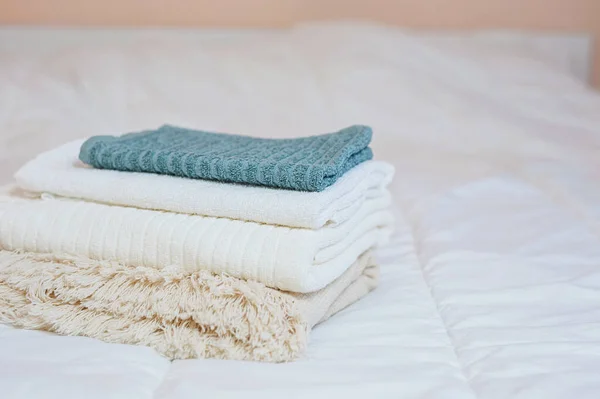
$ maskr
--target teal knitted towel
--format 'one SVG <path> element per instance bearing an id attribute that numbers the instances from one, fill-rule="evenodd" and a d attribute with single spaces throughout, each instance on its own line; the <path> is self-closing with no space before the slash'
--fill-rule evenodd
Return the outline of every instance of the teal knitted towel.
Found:
<path id="1" fill-rule="evenodd" d="M 369 145 L 372 135 L 372 129 L 366 126 L 355 125 L 333 133 L 293 139 L 268 139 L 192 130 L 168 125 L 164 125 L 158 129 L 126 134 L 122 136 L 96 136 L 89 139 L 82 145 L 79 158 L 85 163 L 97 168 L 163 174 L 198 179 L 205 179 L 306 191 L 321 191 L 332 184 L 347 171 L 362 162 L 371 159 L 373 155 Z"/>

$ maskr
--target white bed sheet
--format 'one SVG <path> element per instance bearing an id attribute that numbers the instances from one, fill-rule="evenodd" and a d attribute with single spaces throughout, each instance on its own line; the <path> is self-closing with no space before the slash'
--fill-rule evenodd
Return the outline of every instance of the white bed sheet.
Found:
<path id="1" fill-rule="evenodd" d="M 296 363 L 279 365 L 205 360 L 168 362 L 147 348 L 107 344 L 82 337 L 64 337 L 0 326 L 0 385 L 3 398 L 99 398 L 286 397 L 460 398 L 595 399 L 600 391 L 600 167 L 600 97 L 581 82 L 544 58 L 510 47 L 497 48 L 467 41 L 435 42 L 382 26 L 342 26 L 307 27 L 283 34 L 268 33 L 234 38 L 141 39 L 91 43 L 83 36 L 57 51 L 3 46 L 0 55 L 0 179 L 6 180 L 18 165 L 36 153 L 65 141 L 92 134 L 115 133 L 168 123 L 278 137 L 310 134 L 354 123 L 370 123 L 376 132 L 373 146 L 378 158 L 395 163 L 397 175 L 392 186 L 399 228 L 391 245 L 379 253 L 382 266 L 381 286 L 371 295 L 314 330 L 307 356 Z"/>

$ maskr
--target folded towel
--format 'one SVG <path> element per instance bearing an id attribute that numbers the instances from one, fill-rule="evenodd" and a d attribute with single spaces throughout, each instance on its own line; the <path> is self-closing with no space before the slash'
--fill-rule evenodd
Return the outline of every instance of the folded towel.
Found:
<path id="1" fill-rule="evenodd" d="M 366 200 L 352 217 L 339 225 L 329 226 L 316 230 L 283 227 L 229 219 L 181 214 L 107 205 L 76 200 L 60 199 L 26 199 L 15 194 L 0 203 L 0 246 L 8 250 L 74 255 L 99 260 L 117 261 L 128 265 L 161 268 L 169 267 L 188 272 L 204 269 L 219 273 L 224 272 L 239 278 L 256 280 L 268 286 L 296 292 L 311 292 L 321 289 L 338 277 L 367 249 L 385 242 L 390 234 L 394 217 L 388 209 L 391 201 L 389 193 L 383 197 Z"/>
<path id="2" fill-rule="evenodd" d="M 305 192 L 235 184 L 144 173 L 134 173 L 88 168 L 77 159 L 83 140 L 77 140 L 40 155 L 21 168 L 15 176 L 18 185 L 26 190 L 111 204 L 184 213 L 244 220 L 278 225 L 316 229 L 328 224 L 339 224 L 351 217 L 367 198 L 382 197 L 393 175 L 393 166 L 380 161 L 367 161 L 352 169 L 331 186 L 321 192 Z"/>
<path id="3" fill-rule="evenodd" d="M 347 171 L 360 163 L 372 158 L 372 151 L 368 147 L 373 133 L 369 127 L 355 125 L 334 133 L 293 139 L 268 139 L 200 131 L 165 125 L 158 129 L 127 134 L 120 137 L 110 136 L 96 136 L 89 139 L 82 145 L 80 155 L 82 161 L 97 168 L 172 175 L 189 178 L 213 180 L 282 188 L 304 191 L 321 191 L 332 184 Z"/>
<path id="4" fill-rule="evenodd" d="M 356 301 L 373 289 L 377 283 L 377 268 L 367 252 L 338 279 L 323 289 L 311 294 L 295 294 L 268 288 L 259 283 L 202 271 L 186 274 L 141 267 L 134 268 L 115 263 L 73 258 L 57 258 L 51 255 L 21 254 L 0 250 L 0 321 L 21 328 L 44 330 L 66 335 L 78 335 L 100 339 L 107 342 L 150 346 L 169 359 L 206 357 L 273 362 L 291 361 L 298 357 L 305 348 L 311 327 Z"/>

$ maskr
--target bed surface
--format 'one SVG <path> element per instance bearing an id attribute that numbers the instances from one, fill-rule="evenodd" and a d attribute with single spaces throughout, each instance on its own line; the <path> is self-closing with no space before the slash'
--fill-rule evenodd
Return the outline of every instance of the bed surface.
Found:
<path id="1" fill-rule="evenodd" d="M 88 40 L 84 33 L 66 41 L 46 33 L 26 46 L 14 46 L 15 32 L 0 31 L 0 180 L 7 183 L 17 167 L 35 154 L 72 139 L 97 134 L 114 134 L 169 123 L 212 130 L 273 137 L 292 137 L 332 131 L 354 123 L 371 124 L 375 133 L 373 147 L 377 158 L 394 163 L 397 172 L 392 186 L 398 223 L 394 241 L 377 253 L 382 265 L 381 285 L 375 292 L 314 330 L 307 355 L 293 364 L 265 364 L 210 360 L 167 361 L 148 348 L 109 344 L 85 338 L 18 330 L 0 325 L 0 382 L 2 398 L 154 398 L 231 397 L 260 398 L 329 397 L 491 399 L 597 398 L 600 391 L 600 297 L 600 97 L 582 82 L 573 46 L 533 46 L 526 40 L 451 40 L 419 36 L 381 26 L 306 26 L 283 33 L 264 32 L 240 35 L 127 36 Z"/>

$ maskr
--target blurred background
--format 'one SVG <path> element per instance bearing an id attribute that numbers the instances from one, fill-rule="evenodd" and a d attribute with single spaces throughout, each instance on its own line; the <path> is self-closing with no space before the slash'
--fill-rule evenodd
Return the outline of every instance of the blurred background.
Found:
<path id="1" fill-rule="evenodd" d="M 501 156 L 503 149 L 515 155 L 515 140 L 530 139 L 538 157 L 561 151 L 576 131 L 580 145 L 594 135 L 597 127 L 597 98 L 588 94 L 589 87 L 600 84 L 599 36 L 600 30 L 600 1 L 596 0 L 71 0 L 0 0 L 0 173 L 0 180 L 8 181 L 17 168 L 34 155 L 69 140 L 99 134 L 118 134 L 168 123 L 202 129 L 271 137 L 293 137 L 333 131 L 354 123 L 370 124 L 376 131 L 373 146 L 384 160 L 412 155 L 420 151 Z"/>
<path id="2" fill-rule="evenodd" d="M 0 0 L 0 24 L 81 26 L 226 27 L 283 27 L 306 21 L 347 20 L 375 21 L 408 28 L 469 30 L 476 29 L 521 29 L 553 31 L 588 32 L 597 38 L 600 33 L 600 1 L 596 0 L 218 0 Z M 594 72 L 594 82 L 600 85 L 600 65 Z M 600 63 L 600 47 L 596 46 L 596 64 Z"/>

